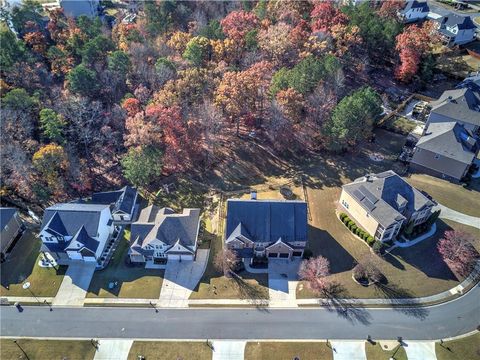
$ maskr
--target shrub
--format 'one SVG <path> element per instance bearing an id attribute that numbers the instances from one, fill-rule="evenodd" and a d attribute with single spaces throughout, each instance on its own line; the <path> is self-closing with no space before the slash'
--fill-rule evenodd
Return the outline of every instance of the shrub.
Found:
<path id="1" fill-rule="evenodd" d="M 344 220 L 344 219 L 348 217 L 348 215 L 344 213 L 340 213 L 340 218 L 343 222 Z"/>
<path id="2" fill-rule="evenodd" d="M 374 241 L 374 243 L 372 247 L 373 251 L 377 254 L 381 254 L 383 251 L 384 244 L 380 241 L 376 240 L 378 241 Z"/>
<path id="3" fill-rule="evenodd" d="M 356 231 L 355 229 L 355 233 L 358 237 L 361 233 L 363 231 L 361 229 L 357 227 Z"/>
<path id="4" fill-rule="evenodd" d="M 358 228 L 355 224 L 351 226 L 350 230 L 354 233 L 356 233 L 356 231 Z"/>
<path id="5" fill-rule="evenodd" d="M 355 223 L 353 221 L 349 220 L 344 224 L 349 228 L 350 230 L 350 227 Z"/>
<path id="6" fill-rule="evenodd" d="M 368 239 L 367 237 L 366 241 L 369 246 L 373 246 L 374 242 L 375 244 L 375 240 L 372 236 L 368 236 Z"/>

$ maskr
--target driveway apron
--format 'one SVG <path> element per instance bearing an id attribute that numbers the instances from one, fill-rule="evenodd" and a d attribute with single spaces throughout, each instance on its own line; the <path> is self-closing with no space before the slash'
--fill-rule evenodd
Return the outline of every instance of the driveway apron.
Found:
<path id="1" fill-rule="evenodd" d="M 98 349 L 95 354 L 94 360 L 127 360 L 129 353 L 131 347 L 133 343 L 133 340 L 106 340 L 103 339 L 99 340 Z"/>
<path id="2" fill-rule="evenodd" d="M 58 292 L 53 301 L 53 305 L 72 306 L 83 306 L 84 300 L 97 263 L 93 262 L 72 261 L 69 265 Z"/>
<path id="3" fill-rule="evenodd" d="M 407 342 L 404 346 L 407 356 L 408 360 L 437 360 L 435 352 L 435 342 Z"/>
<path id="4" fill-rule="evenodd" d="M 212 341 L 213 349 L 212 356 L 212 360 L 244 360 L 244 352 L 246 341 L 223 341 L 219 340 L 217 341 Z"/>

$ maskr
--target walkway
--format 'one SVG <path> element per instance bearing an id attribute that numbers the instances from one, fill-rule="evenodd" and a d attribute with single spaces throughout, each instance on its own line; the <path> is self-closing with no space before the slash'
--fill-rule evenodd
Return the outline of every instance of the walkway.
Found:
<path id="1" fill-rule="evenodd" d="M 451 220 L 456 222 L 474 227 L 480 229 L 480 218 L 468 215 L 462 213 L 449 208 L 443 205 L 439 204 L 433 209 L 436 210 L 440 208 L 441 212 L 439 217 L 443 219 Z"/>
<path id="2" fill-rule="evenodd" d="M 333 360 L 367 360 L 365 350 L 365 341 L 330 341 L 333 352 Z"/>
<path id="3" fill-rule="evenodd" d="M 435 342 L 409 342 L 404 344 L 404 348 L 406 352 L 408 360 L 437 360 L 435 352 Z"/>
<path id="4" fill-rule="evenodd" d="M 230 341 L 216 340 L 212 342 L 213 347 L 212 360 L 244 360 L 244 353 L 246 341 Z"/>
<path id="5" fill-rule="evenodd" d="M 298 269 L 300 264 L 300 260 L 278 259 L 270 259 L 268 269 L 269 295 L 270 300 L 269 305 L 271 307 L 297 307 L 296 296 L 296 289 L 298 282 Z"/>
<path id="6" fill-rule="evenodd" d="M 83 306 L 84 300 L 92 277 L 96 266 L 96 262 L 72 261 L 69 265 L 60 287 L 53 301 L 53 305 Z"/>
<path id="7" fill-rule="evenodd" d="M 192 291 L 194 290 L 201 278 L 205 270 L 208 259 L 209 251 L 208 249 L 198 249 L 195 261 L 176 261 L 168 260 L 160 294 L 158 305 L 162 307 L 188 307 L 188 300 Z"/>
<path id="8" fill-rule="evenodd" d="M 122 340 L 118 339 L 116 340 L 112 340 L 102 339 L 104 340 L 99 340 L 98 349 L 95 354 L 94 360 L 127 360 L 130 349 L 133 343 L 133 340 Z"/>

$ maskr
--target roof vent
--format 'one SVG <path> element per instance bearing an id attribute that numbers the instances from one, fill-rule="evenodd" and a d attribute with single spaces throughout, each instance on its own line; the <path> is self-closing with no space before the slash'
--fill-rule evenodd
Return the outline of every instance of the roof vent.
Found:
<path id="1" fill-rule="evenodd" d="M 257 192 L 255 191 L 251 191 L 250 197 L 251 195 L 251 200 L 257 200 Z"/>

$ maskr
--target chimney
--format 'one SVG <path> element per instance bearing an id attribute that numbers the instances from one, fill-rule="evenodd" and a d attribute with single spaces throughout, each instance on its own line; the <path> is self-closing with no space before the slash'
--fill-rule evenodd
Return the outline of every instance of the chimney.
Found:
<path id="1" fill-rule="evenodd" d="M 257 192 L 254 190 L 252 190 L 251 193 L 251 200 L 256 200 L 257 198 Z"/>

